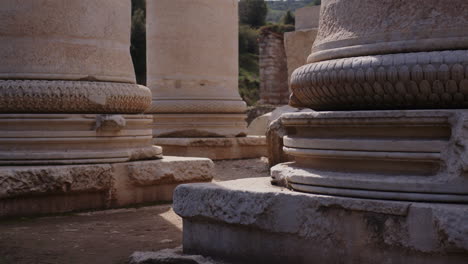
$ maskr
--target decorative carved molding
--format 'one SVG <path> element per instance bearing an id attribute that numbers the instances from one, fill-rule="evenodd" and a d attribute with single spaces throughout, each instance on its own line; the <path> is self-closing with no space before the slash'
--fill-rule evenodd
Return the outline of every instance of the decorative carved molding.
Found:
<path id="1" fill-rule="evenodd" d="M 104 114 L 111 113 L 122 113 L 127 114 L 144 112 L 151 105 L 151 93 L 148 88 L 136 84 L 104 82 L 68 81 L 21 80 L 0 80 L 0 112 L 5 113 L 100 113 Z"/>
<path id="2" fill-rule="evenodd" d="M 332 60 L 309 64 L 297 69 L 293 74 L 291 84 L 292 94 L 290 104 L 297 107 L 307 107 L 317 110 L 348 110 L 371 109 L 423 109 L 446 108 L 468 108 L 468 50 L 457 50 L 455 51 L 444 51 L 394 54 L 356 57 Z"/>

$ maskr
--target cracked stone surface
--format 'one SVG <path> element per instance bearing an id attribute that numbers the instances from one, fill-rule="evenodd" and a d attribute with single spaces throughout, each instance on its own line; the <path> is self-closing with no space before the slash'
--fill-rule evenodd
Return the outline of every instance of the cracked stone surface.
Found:
<path id="1" fill-rule="evenodd" d="M 174 207 L 175 212 L 184 218 L 184 247 L 189 253 L 219 256 L 240 256 L 250 257 L 254 260 L 263 254 L 270 254 L 268 259 L 275 263 L 287 256 L 289 261 L 301 263 L 315 255 L 316 261 L 345 258 L 358 258 L 364 261 L 409 261 L 413 263 L 442 263 L 447 260 L 453 263 L 460 263 L 468 257 L 468 206 L 461 204 L 420 203 L 349 198 L 306 194 L 272 186 L 267 178 L 255 178 L 215 183 L 181 185 L 175 190 Z M 297 259 L 299 249 L 303 251 L 302 259 Z M 276 252 L 271 249 L 281 247 L 281 252 Z"/>

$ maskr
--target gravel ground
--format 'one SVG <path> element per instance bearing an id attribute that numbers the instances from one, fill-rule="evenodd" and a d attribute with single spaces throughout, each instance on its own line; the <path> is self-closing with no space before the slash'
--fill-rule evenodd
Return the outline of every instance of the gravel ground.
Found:
<path id="1" fill-rule="evenodd" d="M 155 251 L 179 246 L 182 242 L 182 219 L 173 212 L 170 204 L 165 204 L 146 207 L 121 209 L 71 214 L 67 215 L 36 218 L 23 218 L 0 221 L 0 264 L 59 264 L 126 263 L 129 256 L 136 251 Z M 252 177 L 268 177 L 268 163 L 266 158 L 258 159 L 223 161 L 216 161 L 216 174 L 215 181 L 222 181 Z"/>

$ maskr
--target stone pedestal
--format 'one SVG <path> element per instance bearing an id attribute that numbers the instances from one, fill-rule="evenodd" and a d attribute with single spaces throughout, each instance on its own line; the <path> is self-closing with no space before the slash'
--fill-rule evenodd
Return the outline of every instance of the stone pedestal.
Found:
<path id="1" fill-rule="evenodd" d="M 284 145 L 283 151 L 294 158 L 296 162 L 277 165 L 271 169 L 273 179 L 295 190 L 323 194 L 366 198 L 436 202 L 468 203 L 467 155 L 466 149 L 468 130 L 466 123 L 468 119 L 468 110 L 395 110 L 389 111 L 310 112 L 304 113 L 289 113 L 282 116 L 282 123 L 286 132 L 283 138 Z"/>
<path id="2" fill-rule="evenodd" d="M 165 156 L 163 159 L 137 162 L 50 166 L 0 166 L 0 218 L 5 217 L 71 212 L 80 210 L 105 209 L 159 201 L 172 201 L 173 190 L 180 183 L 212 181 L 214 170 L 214 163 L 208 159 L 202 158 L 186 158 Z"/>
<path id="3" fill-rule="evenodd" d="M 420 203 L 348 198 L 300 193 L 272 186 L 267 178 L 254 178 L 226 182 L 182 185 L 175 190 L 174 211 L 184 218 L 183 243 L 184 253 L 208 256 L 215 256 L 238 263 L 412 263 L 418 264 L 465 263 L 468 256 L 468 206 L 464 204 Z"/>
<path id="4" fill-rule="evenodd" d="M 0 68 L 0 217 L 65 212 L 86 209 L 98 209 L 171 199 L 173 189 L 179 182 L 209 181 L 212 177 L 213 163 L 206 159 L 162 158 L 162 149 L 152 143 L 152 116 L 142 114 L 151 104 L 151 93 L 148 88 L 137 85 L 129 51 L 130 43 L 130 1 L 100 0 L 65 0 L 59 1 L 5 0 L 0 7 L 0 57 L 2 61 Z"/>
<path id="5" fill-rule="evenodd" d="M 154 137 L 186 137 L 190 135 L 201 137 L 211 136 L 226 137 L 232 137 L 246 135 L 245 113 L 246 105 L 239 96 L 238 89 L 238 54 L 237 31 L 238 26 L 237 1 L 233 0 L 212 1 L 208 0 L 185 0 L 181 1 L 162 0 L 147 2 L 147 9 L 148 85 L 153 95 L 153 104 L 148 113 L 154 113 Z"/>

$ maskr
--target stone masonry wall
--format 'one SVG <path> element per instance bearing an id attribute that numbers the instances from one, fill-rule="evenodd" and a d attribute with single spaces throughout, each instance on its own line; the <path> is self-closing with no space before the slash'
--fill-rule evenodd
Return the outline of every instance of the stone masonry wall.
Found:
<path id="1" fill-rule="evenodd" d="M 265 32 L 260 36 L 259 43 L 259 54 L 260 76 L 260 103 L 267 104 L 278 105 L 287 104 L 289 99 L 288 74 L 285 49 L 284 46 L 284 40 L 282 35 L 272 32 Z"/>

